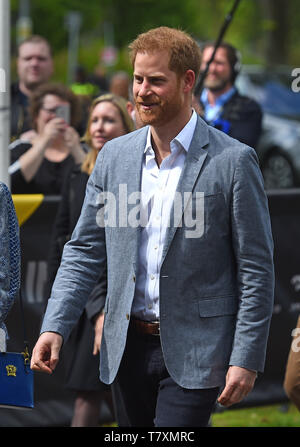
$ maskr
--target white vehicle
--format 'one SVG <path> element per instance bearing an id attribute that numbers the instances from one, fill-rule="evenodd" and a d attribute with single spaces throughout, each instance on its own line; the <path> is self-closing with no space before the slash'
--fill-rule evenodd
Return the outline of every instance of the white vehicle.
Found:
<path id="1" fill-rule="evenodd" d="M 261 106 L 264 112 L 263 123 L 263 132 L 256 149 L 260 160 L 261 167 L 265 181 L 265 185 L 266 189 L 272 189 L 293 188 L 300 187 L 300 92 L 293 91 L 292 84 L 295 79 L 292 75 L 293 68 L 280 67 L 270 71 L 265 70 L 261 67 L 253 66 L 244 66 L 236 82 L 238 88 L 240 92 L 256 100 Z"/>

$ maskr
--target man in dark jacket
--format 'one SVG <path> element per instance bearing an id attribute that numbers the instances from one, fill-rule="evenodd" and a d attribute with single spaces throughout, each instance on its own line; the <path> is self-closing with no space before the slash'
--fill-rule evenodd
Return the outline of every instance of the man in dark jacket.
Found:
<path id="1" fill-rule="evenodd" d="M 209 66 L 208 72 L 204 82 L 204 88 L 201 94 L 200 101 L 200 105 L 203 110 L 203 118 L 211 125 L 221 130 L 232 137 L 250 146 L 255 148 L 261 133 L 262 121 L 262 112 L 260 106 L 253 100 L 245 96 L 240 95 L 234 84 L 237 76 L 240 70 L 240 57 L 238 51 L 232 46 L 226 43 L 222 43 L 217 50 L 213 60 Z M 201 70 L 204 70 L 213 53 L 214 47 L 213 43 L 208 43 L 203 47 Z"/>
<path id="2" fill-rule="evenodd" d="M 28 112 L 29 99 L 33 91 L 42 84 L 49 81 L 53 73 L 53 62 L 52 53 L 50 45 L 46 39 L 38 35 L 34 35 L 21 42 L 18 49 L 17 62 L 18 81 L 11 86 L 11 141 L 21 137 L 26 138 L 22 134 L 32 129 L 30 118 Z M 27 134 L 27 139 L 30 139 L 30 134 Z"/>

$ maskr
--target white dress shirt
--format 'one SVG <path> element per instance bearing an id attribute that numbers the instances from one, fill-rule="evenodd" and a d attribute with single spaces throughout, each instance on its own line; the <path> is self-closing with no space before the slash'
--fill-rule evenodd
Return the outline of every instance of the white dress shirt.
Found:
<path id="1" fill-rule="evenodd" d="M 197 112 L 193 111 L 191 119 L 176 137 L 170 143 L 171 154 L 162 161 L 159 168 L 156 162 L 151 142 L 151 129 L 149 128 L 145 150 L 142 171 L 141 194 L 141 218 L 142 226 L 138 257 L 138 268 L 135 292 L 132 310 L 132 315 L 143 320 L 154 321 L 159 319 L 159 282 L 161 262 L 166 232 L 169 225 L 170 213 L 178 183 L 193 136 L 197 120 Z"/>

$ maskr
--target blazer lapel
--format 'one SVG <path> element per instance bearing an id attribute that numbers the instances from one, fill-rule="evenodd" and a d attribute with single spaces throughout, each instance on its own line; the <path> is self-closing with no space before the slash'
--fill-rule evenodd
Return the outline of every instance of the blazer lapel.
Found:
<path id="1" fill-rule="evenodd" d="M 127 155 L 127 159 L 125 161 L 127 169 L 126 168 L 127 176 L 127 181 L 126 185 L 127 189 L 127 201 L 130 194 L 142 191 L 141 190 L 141 181 L 143 161 L 144 151 L 146 144 L 147 134 L 148 130 L 148 126 L 146 126 L 137 133 L 135 140 L 134 147 L 132 151 L 128 151 Z M 141 232 L 141 226 L 139 226 L 130 230 L 130 237 L 128 240 L 128 244 L 130 244 L 130 252 L 134 253 L 133 267 L 135 272 L 137 273 L 138 263 L 138 249 Z"/>
<path id="2" fill-rule="evenodd" d="M 171 211 L 171 216 L 175 218 L 169 220 L 171 223 L 167 230 L 166 235 L 162 258 L 162 263 L 165 257 L 178 227 L 182 221 L 184 210 L 184 204 L 186 206 L 192 194 L 195 184 L 207 155 L 207 150 L 203 148 L 209 143 L 208 127 L 199 116 L 192 141 L 186 157 L 185 164 L 180 177 L 177 187 L 177 191 L 182 199 L 182 213 L 174 212 L 174 204 Z M 183 204 L 183 198 L 185 199 Z"/>
<path id="3" fill-rule="evenodd" d="M 143 128 L 137 134 L 135 140 L 134 147 L 132 151 L 128 151 L 127 155 L 127 159 L 125 161 L 127 169 L 126 170 L 128 177 L 127 184 L 128 190 L 128 194 L 135 192 L 141 191 L 141 180 L 143 159 L 144 151 L 146 143 L 148 128 L 148 126 Z"/>

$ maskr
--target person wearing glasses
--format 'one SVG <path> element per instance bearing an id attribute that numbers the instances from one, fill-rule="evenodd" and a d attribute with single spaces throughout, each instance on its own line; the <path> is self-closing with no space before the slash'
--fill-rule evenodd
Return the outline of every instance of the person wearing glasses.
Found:
<path id="1" fill-rule="evenodd" d="M 75 128 L 80 119 L 79 106 L 76 96 L 66 87 L 61 84 L 45 84 L 36 90 L 31 99 L 30 106 L 30 113 L 34 129 L 37 133 L 35 138 L 30 142 L 17 140 L 9 145 L 11 164 L 8 171 L 11 176 L 12 194 L 31 194 L 60 195 L 63 181 L 69 169 L 75 164 L 81 163 L 86 155 L 84 149 L 80 142 L 80 137 Z"/>

